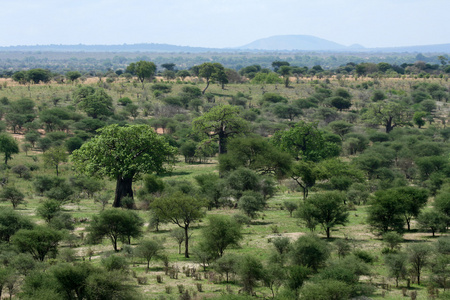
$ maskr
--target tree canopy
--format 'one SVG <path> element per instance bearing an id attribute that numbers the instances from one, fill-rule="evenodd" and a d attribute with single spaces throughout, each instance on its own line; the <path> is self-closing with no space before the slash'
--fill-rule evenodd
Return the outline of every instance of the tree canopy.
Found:
<path id="1" fill-rule="evenodd" d="M 106 176 L 116 181 L 116 189 L 115 194 L 114 207 L 122 207 L 121 199 L 126 196 L 133 198 L 132 181 L 138 179 L 140 175 L 154 172 L 161 173 L 167 171 L 166 164 L 174 154 L 176 150 L 168 144 L 162 136 L 157 135 L 151 127 L 147 125 L 134 125 L 122 127 L 115 125 L 111 125 L 98 130 L 99 134 L 89 141 L 82 145 L 80 149 L 74 151 L 71 156 L 73 162 L 75 167 L 79 172 L 92 176 Z"/>

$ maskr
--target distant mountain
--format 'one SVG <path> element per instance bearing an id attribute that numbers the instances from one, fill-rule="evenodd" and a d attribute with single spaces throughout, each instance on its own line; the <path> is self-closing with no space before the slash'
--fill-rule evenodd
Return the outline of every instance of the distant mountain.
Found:
<path id="1" fill-rule="evenodd" d="M 366 48 L 358 44 L 347 46 L 320 38 L 308 35 L 279 35 L 257 40 L 253 42 L 243 46 L 235 48 L 213 48 L 182 46 L 152 43 L 105 45 L 86 45 L 82 44 L 74 45 L 63 45 L 59 44 L 45 45 L 24 45 L 0 47 L 0 52 L 36 52 L 40 51 L 45 52 L 96 52 L 161 53 L 225 53 L 248 52 L 281 52 L 285 51 L 292 52 L 310 52 L 321 51 L 328 52 L 377 53 L 450 53 L 450 44 L 430 45 L 400 47 Z"/>
<path id="2" fill-rule="evenodd" d="M 257 40 L 244 46 L 238 47 L 238 49 L 258 50 L 275 51 L 285 50 L 290 51 L 296 50 L 305 51 L 340 51 L 352 49 L 356 50 L 356 49 L 360 50 L 364 48 L 360 45 L 353 45 L 352 47 L 348 47 L 331 41 L 308 35 L 277 35 L 279 36 L 274 36 Z"/>

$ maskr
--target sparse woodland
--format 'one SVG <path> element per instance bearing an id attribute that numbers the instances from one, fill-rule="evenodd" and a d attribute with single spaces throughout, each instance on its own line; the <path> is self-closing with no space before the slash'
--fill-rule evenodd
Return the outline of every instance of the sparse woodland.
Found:
<path id="1" fill-rule="evenodd" d="M 78 69 L 66 66 L 65 70 L 14 65 L 0 80 L 0 299 L 252 299 L 450 299 L 450 238 L 446 233 L 450 223 L 450 110 L 447 56 L 438 56 L 435 64 L 418 61 L 398 64 L 382 62 L 344 63 L 338 67 L 296 65 L 283 60 L 273 60 L 269 68 L 251 64 L 232 69 L 217 62 L 198 62 L 189 70 L 179 61 L 154 62 L 139 60 L 118 69 L 110 65 L 108 70 L 87 71 L 88 65 Z"/>

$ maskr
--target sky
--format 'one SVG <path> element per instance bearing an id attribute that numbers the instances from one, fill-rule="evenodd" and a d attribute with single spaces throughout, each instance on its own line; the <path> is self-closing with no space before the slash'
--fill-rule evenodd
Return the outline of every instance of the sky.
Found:
<path id="1" fill-rule="evenodd" d="M 360 44 L 367 48 L 443 44 L 450 43 L 450 23 L 447 16 L 450 8 L 450 0 L 237 0 L 55 0 L 0 0 L 2 13 L 0 19 L 0 46 L 64 44 L 109 45 L 118 44 L 155 43 L 200 47 L 221 48 L 242 46 L 258 39 L 278 35 L 311 35 L 345 45 Z"/>

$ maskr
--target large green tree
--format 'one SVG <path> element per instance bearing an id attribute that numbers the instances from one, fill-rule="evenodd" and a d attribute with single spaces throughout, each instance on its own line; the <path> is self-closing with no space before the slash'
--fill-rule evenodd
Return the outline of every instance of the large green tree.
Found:
<path id="1" fill-rule="evenodd" d="M 213 108 L 202 116 L 197 118 L 193 122 L 193 128 L 195 131 L 204 133 L 211 139 L 218 140 L 219 146 L 219 154 L 227 153 L 227 143 L 228 139 L 234 136 L 241 135 L 247 131 L 247 122 L 239 116 L 240 110 L 238 107 L 230 105 L 218 105 Z"/>
<path id="2" fill-rule="evenodd" d="M 107 176 L 116 181 L 115 199 L 113 205 L 115 207 L 122 207 L 122 198 L 127 196 L 133 198 L 132 182 L 138 178 L 142 174 L 146 174 L 154 172 L 161 173 L 166 171 L 165 165 L 175 153 L 175 149 L 168 144 L 163 137 L 156 134 L 150 126 L 144 125 L 136 125 L 121 127 L 117 125 L 111 125 L 98 130 L 99 134 L 88 142 L 82 145 L 80 149 L 74 151 L 71 157 L 77 170 L 90 176 L 95 175 L 99 177 Z"/>

